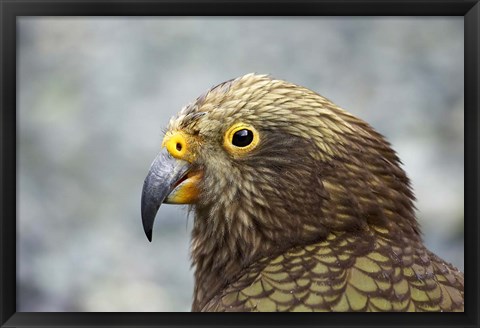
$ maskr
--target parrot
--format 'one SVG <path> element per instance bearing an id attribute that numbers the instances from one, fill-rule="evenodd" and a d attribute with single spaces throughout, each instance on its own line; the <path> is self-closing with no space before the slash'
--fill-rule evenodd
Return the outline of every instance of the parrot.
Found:
<path id="1" fill-rule="evenodd" d="M 421 230 L 415 214 L 415 198 L 409 178 L 401 167 L 402 163 L 386 138 L 368 124 L 312 90 L 268 75 L 250 73 L 216 85 L 179 111 L 169 122 L 158 154 L 154 160 L 144 181 L 141 198 L 141 218 L 146 237 L 151 241 L 154 221 L 161 204 L 184 204 L 194 215 L 190 246 L 191 262 L 194 269 L 193 312 L 345 312 L 396 311 L 417 312 L 464 311 L 464 273 L 430 251 L 423 243 Z"/>

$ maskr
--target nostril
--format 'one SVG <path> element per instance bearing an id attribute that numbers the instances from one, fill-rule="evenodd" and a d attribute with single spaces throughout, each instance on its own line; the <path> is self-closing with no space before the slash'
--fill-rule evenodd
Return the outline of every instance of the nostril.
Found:
<path id="1" fill-rule="evenodd" d="M 182 150 L 182 146 L 180 142 L 179 144 L 177 141 L 176 146 L 177 151 L 181 151 Z"/>

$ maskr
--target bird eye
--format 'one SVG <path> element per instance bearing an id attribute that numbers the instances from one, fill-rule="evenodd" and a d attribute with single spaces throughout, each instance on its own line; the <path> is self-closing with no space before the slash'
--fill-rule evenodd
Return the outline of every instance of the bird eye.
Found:
<path id="1" fill-rule="evenodd" d="M 254 137 L 253 132 L 247 129 L 241 129 L 243 130 L 236 131 L 233 135 L 232 140 L 232 144 L 238 147 L 245 147 L 252 143 Z"/>
<path id="2" fill-rule="evenodd" d="M 224 137 L 224 148 L 230 153 L 235 156 L 239 156 L 252 150 L 256 147 L 259 141 L 259 134 L 257 130 L 252 126 L 248 124 L 242 123 L 236 123 L 227 130 Z"/>

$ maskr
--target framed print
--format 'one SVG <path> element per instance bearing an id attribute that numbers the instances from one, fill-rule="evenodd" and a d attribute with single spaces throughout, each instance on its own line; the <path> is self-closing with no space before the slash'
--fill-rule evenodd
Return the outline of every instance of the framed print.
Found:
<path id="1" fill-rule="evenodd" d="M 78 1 L 3 1 L 1 5 L 2 27 L 2 115 L 1 326 L 146 326 L 212 325 L 225 326 L 333 326 L 412 325 L 473 326 L 478 324 L 478 193 L 478 1 L 395 1 L 386 3 L 354 1 L 249 2 L 209 1 L 190 2 Z M 411 253 L 424 246 L 438 256 L 438 275 L 443 267 L 451 302 L 438 307 L 432 302 L 424 306 L 444 313 L 400 313 L 383 295 L 381 272 L 374 271 L 384 254 L 376 249 L 383 244 L 393 262 L 408 263 L 407 245 L 393 260 L 398 245 L 377 243 L 359 256 L 365 241 L 361 229 L 398 238 L 408 229 L 415 237 Z M 331 281 L 345 265 L 345 280 L 362 281 L 338 287 L 339 293 L 354 290 L 343 306 L 322 305 L 328 297 L 319 290 L 299 291 L 302 278 L 313 289 L 308 272 L 327 270 Z M 437 273 L 419 270 L 416 263 L 431 255 L 426 251 L 404 271 L 424 282 Z M 298 249 L 308 246 L 326 259 L 330 248 L 333 263 L 317 265 Z M 322 108 L 323 129 L 307 129 L 317 118 L 307 108 Z M 334 246 L 335 230 L 354 236 L 343 240 L 352 247 Z M 263 311 L 270 313 L 196 313 L 204 311 Z M 332 218 L 315 225 L 312 214 Z M 260 102 L 273 110 L 266 114 L 258 110 Z M 273 288 L 285 289 L 285 295 L 275 296 Z M 350 313 L 382 309 L 383 313 Z M 304 313 L 325 308 L 330 313 Z M 314 248 L 325 239 L 333 243 Z M 369 281 L 373 290 L 361 290 Z M 239 295 L 227 292 L 240 287 Z M 169 186 L 157 187 L 170 178 Z M 272 312 L 302 311 L 296 314 Z"/>

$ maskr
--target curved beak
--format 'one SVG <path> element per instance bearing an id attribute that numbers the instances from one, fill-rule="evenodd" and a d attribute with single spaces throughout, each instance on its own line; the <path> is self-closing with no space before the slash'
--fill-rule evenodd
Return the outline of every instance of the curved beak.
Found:
<path id="1" fill-rule="evenodd" d="M 163 148 L 151 165 L 150 169 L 143 185 L 141 201 L 141 212 L 143 227 L 148 240 L 151 242 L 152 238 L 152 231 L 155 218 L 160 205 L 165 202 L 169 202 L 169 195 L 175 190 L 186 180 L 190 167 L 189 162 L 172 157 L 165 147 Z M 176 203 L 174 199 L 171 203 Z"/>

